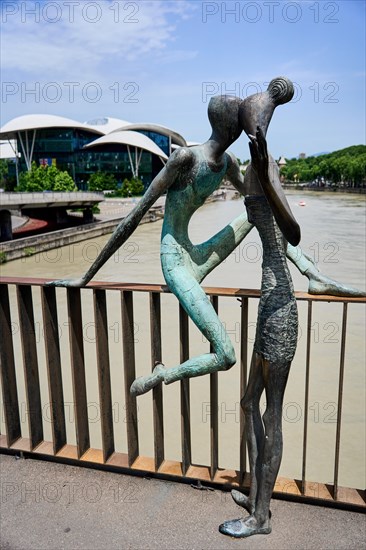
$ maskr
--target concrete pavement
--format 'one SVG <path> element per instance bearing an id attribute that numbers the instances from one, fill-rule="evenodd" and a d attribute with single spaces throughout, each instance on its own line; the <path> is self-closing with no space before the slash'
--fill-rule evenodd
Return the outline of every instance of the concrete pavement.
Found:
<path id="1" fill-rule="evenodd" d="M 241 517 L 241 510 L 232 500 L 230 494 L 216 490 L 198 490 L 184 484 L 123 475 L 119 474 L 2 455 L 0 459 L 1 473 L 1 515 L 0 546 L 1 550 L 85 549 L 89 550 L 140 549 L 249 549 L 333 550 L 360 549 L 366 546 L 366 516 L 358 513 L 276 500 L 272 500 L 272 535 L 260 535 L 238 540 L 223 536 L 218 531 L 218 525 L 225 520 Z"/>

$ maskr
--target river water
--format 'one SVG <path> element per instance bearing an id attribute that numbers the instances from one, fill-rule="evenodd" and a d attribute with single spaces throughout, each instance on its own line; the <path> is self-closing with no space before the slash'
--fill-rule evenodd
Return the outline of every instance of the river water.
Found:
<path id="1" fill-rule="evenodd" d="M 365 290 L 366 257 L 365 252 L 365 196 L 333 193 L 287 192 L 289 203 L 302 229 L 301 246 L 317 263 L 321 271 L 334 278 Z M 314 481 L 332 482 L 335 442 L 342 304 L 319 303 L 313 305 L 312 346 L 309 407 L 308 459 L 307 478 Z M 364 426 L 365 410 L 365 305 L 349 304 L 340 459 L 340 485 L 361 488 L 365 486 Z M 301 478 L 307 304 L 299 302 L 299 341 L 285 397 L 283 413 L 284 453 L 280 476 Z M 103 267 L 95 279 L 102 281 L 164 283 L 159 260 L 159 241 L 162 222 L 140 226 L 131 238 Z M 86 270 L 107 241 L 108 235 L 95 239 L 49 251 L 3 265 L 0 272 L 5 276 L 69 278 L 78 276 Z M 219 467 L 231 469 L 239 467 L 239 369 L 237 365 L 227 372 L 219 373 Z M 208 286 L 260 288 L 261 270 L 261 245 L 254 229 L 238 248 L 203 283 Z M 126 427 L 123 394 L 120 305 L 118 292 L 112 290 L 108 295 L 109 338 L 116 447 L 118 451 L 126 451 Z M 95 336 L 91 292 L 83 290 L 83 320 L 91 442 L 93 447 L 100 448 L 99 405 L 95 359 Z M 210 464 L 209 398 L 209 381 L 207 377 L 191 379 L 191 403 L 193 463 Z M 190 230 L 191 240 L 199 242 L 207 239 L 242 212 L 243 204 L 240 199 L 205 204 L 193 217 Z M 69 443 L 75 442 L 65 289 L 57 289 L 61 350 L 64 369 L 64 385 Z M 180 460 L 180 433 L 179 384 L 174 384 L 164 389 L 166 458 Z M 135 334 L 137 375 L 146 374 L 151 367 L 147 296 L 138 293 L 135 297 Z M 163 362 L 168 366 L 179 364 L 178 310 L 175 298 L 169 295 L 162 295 Z M 44 346 L 39 291 L 33 292 L 44 418 L 45 438 L 51 439 Z M 138 397 L 140 448 L 141 455 L 153 456 L 152 402 L 151 394 Z M 240 303 L 234 298 L 223 298 L 219 300 L 220 317 L 224 322 L 239 356 L 239 333 Z M 27 438 L 26 410 L 18 318 L 14 300 L 12 307 L 13 330 L 24 434 Z M 190 324 L 190 356 L 207 352 L 207 344 L 194 326 Z M 249 359 L 254 339 L 257 301 L 252 299 L 249 312 Z M 291 265 L 295 290 L 307 291 L 307 280 Z M 299 201 L 305 201 L 306 206 L 300 206 Z"/>

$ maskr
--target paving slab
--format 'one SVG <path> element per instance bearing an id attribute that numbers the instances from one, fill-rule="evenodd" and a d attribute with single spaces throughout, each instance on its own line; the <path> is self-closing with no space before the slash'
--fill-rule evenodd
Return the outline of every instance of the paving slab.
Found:
<path id="1" fill-rule="evenodd" d="M 242 510 L 233 502 L 229 493 L 216 490 L 198 490 L 186 484 L 144 478 L 28 459 L 17 459 L 13 456 L 1 455 L 0 460 L 1 484 L 0 550 L 61 549 L 112 550 L 167 549 L 171 550 L 200 549 L 238 549 L 345 550 L 366 548 L 366 516 L 359 513 L 272 499 L 272 533 L 268 535 L 259 535 L 244 539 L 235 539 L 219 534 L 218 525 L 226 520 L 240 517 Z"/>

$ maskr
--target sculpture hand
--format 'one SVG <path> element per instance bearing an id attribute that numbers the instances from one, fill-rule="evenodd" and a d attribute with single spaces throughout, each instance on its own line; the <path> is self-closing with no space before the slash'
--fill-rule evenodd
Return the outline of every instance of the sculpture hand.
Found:
<path id="1" fill-rule="evenodd" d="M 52 281 L 46 283 L 45 286 L 60 287 L 76 288 L 80 288 L 86 286 L 87 282 L 81 278 L 77 279 L 64 279 Z"/>
<path id="2" fill-rule="evenodd" d="M 267 147 L 267 143 L 262 131 L 258 125 L 257 128 L 256 136 L 249 135 L 250 140 L 249 145 L 251 156 L 252 162 L 252 166 L 257 175 L 261 185 L 265 184 L 269 181 L 268 174 L 269 159 L 268 154 Z"/>

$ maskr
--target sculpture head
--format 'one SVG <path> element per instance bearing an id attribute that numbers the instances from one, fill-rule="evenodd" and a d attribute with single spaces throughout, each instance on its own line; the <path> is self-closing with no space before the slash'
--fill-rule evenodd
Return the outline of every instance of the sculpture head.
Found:
<path id="1" fill-rule="evenodd" d="M 289 102 L 294 94 L 294 88 L 292 82 L 285 77 L 277 77 L 270 82 L 266 91 L 261 93 L 254 94 L 244 99 L 241 103 L 239 111 L 239 118 L 241 126 L 247 134 L 256 135 L 257 126 L 260 127 L 266 137 L 267 130 L 274 111 L 277 106 Z"/>
<path id="2" fill-rule="evenodd" d="M 211 98 L 208 107 L 208 116 L 212 129 L 212 137 L 221 143 L 225 148 L 229 146 L 241 135 L 242 129 L 239 123 L 239 109 L 241 101 L 237 96 L 222 95 L 220 96 L 215 96 Z"/>

